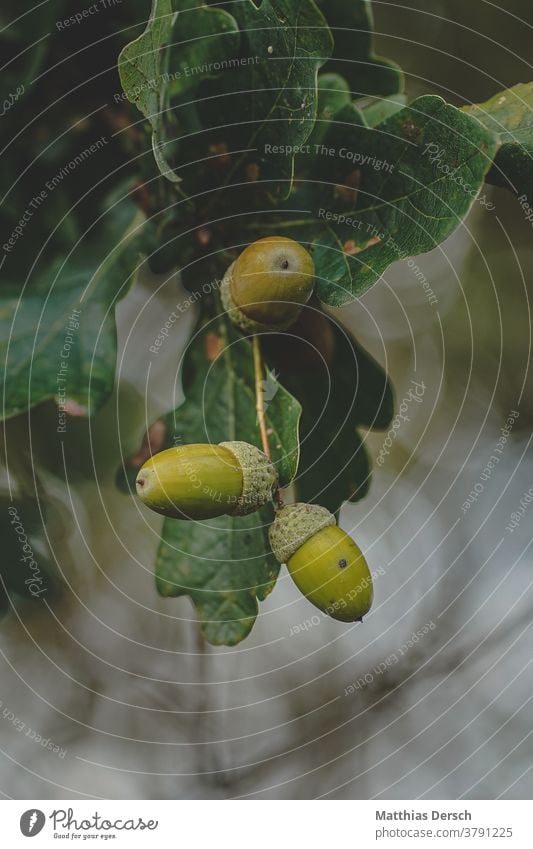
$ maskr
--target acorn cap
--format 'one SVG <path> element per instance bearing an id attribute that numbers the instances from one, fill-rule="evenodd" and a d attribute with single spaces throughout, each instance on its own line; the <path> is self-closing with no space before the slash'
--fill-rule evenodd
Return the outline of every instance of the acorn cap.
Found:
<path id="1" fill-rule="evenodd" d="M 241 494 L 231 515 L 246 515 L 255 511 L 272 499 L 273 491 L 277 483 L 278 477 L 274 466 L 264 453 L 256 447 L 248 443 L 239 441 L 222 442 L 220 445 L 230 451 L 236 458 L 242 470 L 243 486 Z"/>
<path id="2" fill-rule="evenodd" d="M 231 277 L 235 262 L 228 268 L 223 278 L 220 289 L 222 304 L 232 323 L 244 331 L 253 333 L 262 332 L 271 332 L 275 330 L 283 331 L 288 329 L 294 322 L 294 318 L 280 324 L 275 325 L 262 323 L 247 317 L 235 304 L 231 291 Z"/>
<path id="3" fill-rule="evenodd" d="M 280 563 L 287 563 L 296 551 L 308 540 L 323 528 L 336 525 L 336 519 L 327 508 L 318 505 L 303 503 L 297 503 L 283 507 L 277 514 L 274 523 L 270 526 L 269 535 L 271 547 L 275 556 Z"/>

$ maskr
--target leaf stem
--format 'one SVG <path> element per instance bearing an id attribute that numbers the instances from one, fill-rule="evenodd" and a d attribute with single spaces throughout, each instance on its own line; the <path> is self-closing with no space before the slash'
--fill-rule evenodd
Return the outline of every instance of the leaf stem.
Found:
<path id="1" fill-rule="evenodd" d="M 264 373 L 260 343 L 259 337 L 255 334 L 252 338 L 252 343 L 254 363 L 255 389 L 256 399 L 256 408 L 263 450 L 267 457 L 271 460 L 271 454 L 266 423 L 264 399 Z"/>
<path id="2" fill-rule="evenodd" d="M 264 367 L 259 336 L 253 334 L 252 339 L 252 345 L 254 365 L 255 390 L 256 400 L 256 409 L 263 450 L 268 459 L 272 461 L 272 456 L 269 442 L 265 411 L 264 394 Z M 283 499 L 281 487 L 278 485 L 275 494 L 275 499 L 279 508 L 283 507 Z"/>

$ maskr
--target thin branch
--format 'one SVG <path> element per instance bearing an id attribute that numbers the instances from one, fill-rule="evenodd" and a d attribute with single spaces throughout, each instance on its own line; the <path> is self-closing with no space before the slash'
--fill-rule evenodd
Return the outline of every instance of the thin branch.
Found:
<path id="1" fill-rule="evenodd" d="M 259 337 L 253 334 L 252 343 L 254 366 L 255 389 L 256 401 L 256 409 L 263 450 L 266 456 L 272 461 L 272 458 L 267 429 L 264 398 L 264 368 Z M 281 488 L 278 484 L 275 495 L 276 502 L 279 508 L 283 507 L 283 498 Z"/>
<path id="2" fill-rule="evenodd" d="M 254 334 L 252 341 L 254 365 L 256 408 L 263 450 L 267 457 L 271 460 L 271 452 L 268 437 L 266 422 L 264 399 L 264 371 L 259 337 Z"/>

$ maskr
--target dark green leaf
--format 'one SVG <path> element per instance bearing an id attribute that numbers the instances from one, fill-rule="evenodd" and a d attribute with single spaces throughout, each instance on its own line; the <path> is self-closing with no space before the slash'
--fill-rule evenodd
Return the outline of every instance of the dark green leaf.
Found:
<path id="1" fill-rule="evenodd" d="M 250 151 L 233 169 L 232 174 L 244 163 L 257 168 L 261 180 L 271 181 L 268 188 L 272 196 L 287 196 L 293 178 L 295 149 L 305 143 L 313 128 L 317 111 L 317 71 L 330 54 L 332 45 L 330 30 L 313 0 L 265 0 L 258 6 L 251 0 L 243 0 L 230 6 L 242 32 L 241 53 L 242 67 L 224 78 L 214 92 L 214 98 L 206 107 L 214 124 L 226 124 L 231 148 Z"/>
<path id="2" fill-rule="evenodd" d="M 249 341 L 238 334 L 225 315 L 221 314 L 215 321 L 200 332 L 190 346 L 183 367 L 183 385 L 187 401 L 166 417 L 169 428 L 168 445 L 178 442 L 205 442 L 216 443 L 229 440 L 247 441 L 261 448 L 261 439 L 257 421 L 252 351 Z M 264 385 L 267 425 L 269 429 L 272 457 L 282 485 L 287 485 L 294 477 L 297 471 L 299 451 L 298 426 L 301 413 L 300 405 L 277 380 L 274 374 L 266 372 Z M 209 410 L 205 409 L 206 399 L 213 397 Z"/>
<path id="3" fill-rule="evenodd" d="M 55 398 L 63 415 L 66 410 L 76 415 L 92 414 L 100 408 L 113 389 L 116 354 L 116 336 L 113 305 L 128 291 L 133 279 L 142 247 L 142 226 L 144 218 L 128 199 L 116 204 L 110 204 L 109 213 L 100 224 L 100 231 L 80 244 L 63 262 L 55 261 L 43 272 L 37 267 L 27 288 L 21 295 L 18 286 L 3 285 L 0 297 L 0 356 L 5 384 L 2 417 L 6 418 L 27 410 L 46 399 Z"/>
<path id="4" fill-rule="evenodd" d="M 335 288 L 339 287 L 344 288 L 347 280 L 351 280 L 352 274 L 356 271 L 352 257 L 345 252 L 342 243 L 331 226 L 326 226 L 315 238 L 313 244 L 313 257 L 315 264 L 317 287 L 319 292 L 325 289 Z"/>
<path id="5" fill-rule="evenodd" d="M 232 59 L 238 51 L 240 39 L 237 23 L 230 13 L 223 10 L 206 6 L 202 0 L 179 0 L 175 5 L 179 10 L 172 34 L 172 44 L 169 63 L 169 93 L 171 97 L 198 85 L 203 80 L 215 77 L 223 70 L 234 67 Z"/>
<path id="6" fill-rule="evenodd" d="M 63 0 L 48 0 L 43 3 L 21 3 L 17 0 L 3 0 L 0 21 L 0 46 L 2 54 L 2 73 L 0 77 L 0 110 L 9 104 L 8 110 L 18 99 L 23 97 L 27 89 L 42 67 L 50 48 L 50 44 L 56 31 L 55 22 L 62 17 Z"/>
<path id="7" fill-rule="evenodd" d="M 375 127 L 395 114 L 407 105 L 407 98 L 405 94 L 396 94 L 386 98 L 370 98 L 357 101 L 356 104 L 364 118 L 365 123 L 370 127 Z"/>
<path id="8" fill-rule="evenodd" d="M 497 135 L 501 144 L 492 169 L 488 175 L 488 181 L 495 184 L 509 189 L 517 194 L 526 194 L 529 202 L 533 204 L 533 83 L 517 85 L 510 89 L 500 92 L 485 103 L 464 107 L 462 111 L 478 120 L 490 131 Z"/>
<path id="9" fill-rule="evenodd" d="M 274 587 L 280 567 L 270 551 L 267 532 L 273 518 L 273 509 L 267 506 L 257 513 L 244 517 L 224 517 L 204 522 L 189 522 L 166 519 L 163 528 L 163 540 L 159 549 L 156 568 L 158 592 L 165 597 L 189 595 L 195 605 L 204 635 L 209 642 L 216 645 L 234 645 L 244 639 L 252 628 L 258 612 L 258 600 L 264 600 Z"/>
<path id="10" fill-rule="evenodd" d="M 165 149 L 166 137 L 165 122 L 168 118 L 168 87 L 166 78 L 169 56 L 169 44 L 176 15 L 172 7 L 172 0 L 152 0 L 151 14 L 145 30 L 140 36 L 126 46 L 121 52 L 118 65 L 121 82 L 125 93 L 149 121 L 152 128 L 152 142 L 155 159 L 162 174 L 175 183 L 180 179 L 169 164 Z"/>
<path id="11" fill-rule="evenodd" d="M 280 371 L 281 378 L 302 403 L 301 456 L 296 484 L 300 500 L 321 504 L 336 512 L 345 500 L 357 501 L 365 495 L 370 483 L 370 466 L 366 450 L 357 431 L 357 427 L 386 428 L 392 419 L 394 406 L 392 389 L 381 367 L 358 344 L 341 324 L 321 314 L 329 329 L 313 324 L 311 334 L 302 331 L 300 322 L 291 329 L 290 350 L 286 347 L 288 343 L 278 336 L 272 336 L 267 345 L 267 357 Z M 325 345 L 318 337 L 329 337 Z M 307 308 L 315 313 L 314 307 Z"/>
<path id="12" fill-rule="evenodd" d="M 317 118 L 323 121 L 330 121 L 341 108 L 350 102 L 350 90 L 347 82 L 342 76 L 332 73 L 321 73 L 318 78 L 318 103 Z"/>
<path id="13" fill-rule="evenodd" d="M 197 608 L 206 639 L 215 644 L 236 644 L 248 634 L 257 614 L 257 599 L 264 599 L 273 587 L 279 568 L 270 550 L 267 533 L 273 514 L 272 506 L 267 506 L 260 511 L 247 517 L 226 517 L 205 522 L 188 522 L 165 519 L 156 565 L 157 586 L 160 593 L 167 596 L 190 595 Z M 168 428 L 168 445 L 199 442 L 246 441 L 261 447 L 260 435 L 256 419 L 252 350 L 249 341 L 236 333 L 225 315 L 221 316 L 200 330 L 188 350 L 183 366 L 183 384 L 186 400 L 177 410 L 166 417 Z M 296 474 L 299 452 L 298 428 L 301 411 L 299 403 L 280 385 L 272 374 L 266 373 L 264 386 L 267 420 L 273 459 L 283 482 L 288 483 Z"/>
<path id="14" fill-rule="evenodd" d="M 366 95 L 380 95 L 384 96 L 397 93 L 403 89 L 403 76 L 399 67 L 394 63 L 375 55 L 373 51 L 373 20 L 370 0 L 318 0 L 318 5 L 322 10 L 332 31 L 334 40 L 334 50 L 332 58 L 327 66 L 327 70 L 340 74 L 348 80 L 355 97 Z"/>
<path id="15" fill-rule="evenodd" d="M 300 450 L 298 429 L 302 411 L 300 405 L 292 395 L 279 383 L 276 373 L 267 370 L 263 384 L 265 406 L 273 459 L 276 465 L 281 484 L 288 485 L 296 475 L 298 467 Z"/>
<path id="16" fill-rule="evenodd" d="M 373 130 L 361 123 L 360 113 L 352 103 L 339 113 L 323 143 L 336 154 L 316 159 L 316 179 L 311 214 L 305 219 L 305 229 L 309 229 L 311 221 L 322 228 L 327 225 L 334 231 L 339 244 L 347 245 L 344 277 L 328 280 L 326 267 L 319 253 L 319 265 L 324 268 L 323 279 L 318 280 L 318 293 L 321 300 L 332 305 L 341 305 L 359 296 L 378 280 L 386 268 L 394 261 L 431 250 L 447 238 L 463 219 L 474 202 L 498 147 L 498 139 L 476 121 L 438 97 L 425 95 L 395 114 Z M 321 250 L 338 250 L 318 236 Z M 341 258 L 332 259 L 337 269 L 341 266 Z"/>
<path id="17" fill-rule="evenodd" d="M 302 448 L 301 475 L 297 482 L 299 500 L 324 506 L 336 515 L 345 501 L 356 502 L 365 497 L 369 491 L 371 480 L 371 467 L 367 451 L 357 430 L 347 422 L 341 427 L 326 410 L 320 428 L 313 429 L 313 422 L 303 419 L 302 426 L 303 441 Z"/>
<path id="18" fill-rule="evenodd" d="M 350 90 L 348 84 L 344 78 L 337 74 L 331 73 L 318 75 L 318 102 L 316 123 L 307 143 L 313 147 L 321 143 L 331 121 L 337 112 L 350 101 Z"/>

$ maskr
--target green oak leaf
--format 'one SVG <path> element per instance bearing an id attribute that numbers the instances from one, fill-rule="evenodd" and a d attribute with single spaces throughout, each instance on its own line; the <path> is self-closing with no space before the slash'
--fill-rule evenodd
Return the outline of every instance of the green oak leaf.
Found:
<path id="1" fill-rule="evenodd" d="M 307 143 L 314 150 L 314 145 L 319 145 L 328 129 L 330 121 L 334 118 L 335 114 L 341 110 L 343 106 L 350 102 L 350 91 L 348 83 L 342 76 L 332 73 L 323 73 L 318 76 L 318 96 L 317 115 L 315 125 Z"/>
<path id="2" fill-rule="evenodd" d="M 174 183 L 180 179 L 168 162 L 164 149 L 166 141 L 165 134 L 165 123 L 168 119 L 168 89 L 166 77 L 170 53 L 169 48 L 174 22 L 178 13 L 173 11 L 172 0 L 152 0 L 151 14 L 145 29 L 141 35 L 124 47 L 119 56 L 118 67 L 121 83 L 128 100 L 134 104 L 149 121 L 152 129 L 152 145 L 156 161 L 161 173 Z"/>
<path id="3" fill-rule="evenodd" d="M 63 0 L 49 0 L 43 3 L 20 3 L 20 0 L 3 0 L 0 21 L 0 46 L 2 54 L 2 73 L 0 79 L 0 109 L 7 107 L 6 112 L 17 104 L 18 99 L 23 98 L 32 82 L 39 73 L 45 63 L 56 28 L 56 21 L 62 18 L 65 10 Z"/>
<path id="4" fill-rule="evenodd" d="M 109 213 L 100 223 L 100 229 L 77 246 L 65 260 L 53 262 L 42 271 L 37 267 L 23 292 L 18 285 L 3 284 L 0 295 L 0 357 L 4 385 L 1 418 L 7 418 L 19 414 L 52 397 L 74 415 L 91 415 L 99 409 L 111 393 L 114 383 L 116 352 L 116 332 L 113 307 L 127 292 L 134 278 L 143 244 L 143 216 L 128 198 L 109 206 Z"/>
<path id="5" fill-rule="evenodd" d="M 463 112 L 479 121 L 490 131 L 497 135 L 501 145 L 492 168 L 487 177 L 488 182 L 507 188 L 519 195 L 525 193 L 530 203 L 533 203 L 533 82 L 514 86 L 497 94 L 484 103 L 463 107 Z"/>
<path id="6" fill-rule="evenodd" d="M 237 24 L 232 15 L 221 9 L 209 7 L 201 0 L 180 0 L 177 4 L 178 12 L 173 31 L 169 63 L 169 93 L 170 98 L 198 85 L 202 81 L 218 75 L 225 68 L 233 68 L 232 58 L 238 52 L 240 36 Z"/>
<path id="7" fill-rule="evenodd" d="M 171 99 L 183 94 L 189 89 L 219 72 L 217 63 L 231 62 L 231 57 L 237 52 L 240 39 L 235 19 L 226 11 L 209 7 L 199 0 L 152 0 L 151 15 L 144 32 L 122 50 L 119 59 L 119 73 L 125 93 L 149 121 L 152 129 L 152 145 L 157 165 L 162 174 L 172 182 L 179 182 L 181 178 L 170 164 L 168 152 L 173 140 L 168 138 L 167 125 L 176 124 L 176 111 L 172 108 Z M 192 107 L 182 104 L 184 111 Z"/>
<path id="8" fill-rule="evenodd" d="M 318 101 L 317 120 L 326 121 L 330 121 L 341 108 L 350 102 L 350 90 L 347 82 L 342 76 L 332 73 L 321 73 L 318 78 Z"/>
<path id="9" fill-rule="evenodd" d="M 242 67 L 227 74 L 211 92 L 205 111 L 205 119 L 213 126 L 224 126 L 230 149 L 245 151 L 231 171 L 231 178 L 245 165 L 256 168 L 260 180 L 267 181 L 270 195 L 277 198 L 288 195 L 293 178 L 295 150 L 305 142 L 313 129 L 317 112 L 317 72 L 331 53 L 332 39 L 324 17 L 312 0 L 264 0 L 259 6 L 252 0 L 243 0 L 230 7 L 240 27 L 242 36 L 240 56 Z"/>
<path id="10" fill-rule="evenodd" d="M 345 502 L 356 502 L 363 499 L 368 493 L 371 483 L 371 466 L 368 453 L 357 429 L 351 423 L 341 427 L 329 415 L 325 414 L 321 429 L 314 429 L 309 422 L 309 433 L 306 440 L 306 421 L 302 421 L 302 432 L 304 439 L 304 446 L 302 450 L 302 472 L 298 482 L 298 497 L 301 501 L 319 504 L 328 508 L 332 513 L 337 514 Z M 323 439 L 330 439 L 325 445 Z"/>
<path id="11" fill-rule="evenodd" d="M 318 271 L 317 293 L 324 303 L 339 306 L 357 298 L 378 280 L 388 266 L 395 261 L 432 250 L 449 236 L 465 217 L 475 200 L 500 144 L 497 137 L 473 118 L 435 96 L 422 96 L 373 129 L 367 127 L 361 112 L 353 103 L 344 107 L 336 116 L 323 142 L 327 155 L 315 157 L 307 185 L 296 190 L 289 201 L 308 210 L 306 216 L 285 215 L 271 229 L 309 234 L 314 226 Z M 347 246 L 344 258 L 338 256 L 339 245 Z M 334 269 L 330 279 L 328 265 Z"/>
<path id="12" fill-rule="evenodd" d="M 227 516 L 203 522 L 187 522 L 165 518 L 156 565 L 157 590 L 164 596 L 189 595 L 196 606 L 205 638 L 215 644 L 236 644 L 248 634 L 257 616 L 259 600 L 263 600 L 273 588 L 280 567 L 271 552 L 268 540 L 268 527 L 273 518 L 273 506 L 267 505 L 258 512 L 246 517 Z M 222 314 L 199 330 L 188 349 L 183 365 L 182 380 L 186 401 L 165 419 L 168 427 L 168 445 L 204 442 L 245 441 L 261 446 L 259 430 L 256 419 L 253 362 L 250 342 L 236 333 L 226 316 Z M 298 431 L 301 406 L 278 382 L 273 372 L 265 371 L 264 391 L 267 423 L 273 460 L 283 483 L 288 483 L 296 475 L 299 453 Z"/>
<path id="13" fill-rule="evenodd" d="M 302 404 L 301 451 L 298 475 L 295 482 L 299 500 L 321 504 L 336 513 L 344 501 L 357 501 L 365 496 L 370 485 L 371 469 L 366 449 L 358 432 L 360 426 L 371 429 L 383 429 L 389 426 L 394 414 L 394 401 L 392 388 L 381 366 L 366 352 L 340 323 L 322 314 L 328 323 L 333 339 L 333 355 L 330 361 L 324 363 L 318 355 L 310 363 L 305 352 L 313 349 L 314 337 L 310 338 L 296 325 L 291 328 L 290 353 L 284 352 L 282 339 L 278 336 L 271 337 L 266 348 L 268 361 L 279 369 L 281 379 Z"/>
<path id="14" fill-rule="evenodd" d="M 236 518 L 228 516 L 204 522 L 190 522 L 166 519 L 163 526 L 163 539 L 157 555 L 156 578 L 158 592 L 165 597 L 190 596 L 196 608 L 204 637 L 213 645 L 235 645 L 244 639 L 252 628 L 258 613 L 258 601 L 264 600 L 274 587 L 280 567 L 269 548 L 268 529 L 273 520 L 273 508 L 267 505 L 255 514 Z"/>
<path id="15" fill-rule="evenodd" d="M 322 10 L 332 31 L 334 42 L 334 49 L 332 57 L 325 69 L 340 74 L 347 79 L 354 96 L 375 95 L 385 96 L 395 94 L 403 90 L 403 74 L 396 64 L 376 55 L 373 51 L 373 33 L 374 25 L 370 0 L 316 0 Z"/>
<path id="16" fill-rule="evenodd" d="M 317 290 L 320 294 L 323 290 L 329 291 L 331 288 L 345 290 L 347 286 L 347 281 L 352 281 L 352 275 L 356 274 L 357 268 L 352 256 L 345 252 L 343 244 L 337 235 L 334 228 L 328 225 L 315 236 L 312 244 L 317 284 Z"/>
<path id="17" fill-rule="evenodd" d="M 407 95 L 400 93 L 394 94 L 389 97 L 373 98 L 366 98 L 356 101 L 355 104 L 360 111 L 368 127 L 375 127 L 399 111 L 407 105 Z"/>
<path id="18" fill-rule="evenodd" d="M 187 401 L 165 417 L 170 431 L 168 446 L 181 442 L 205 442 L 216 443 L 229 440 L 247 441 L 261 448 L 261 439 L 256 416 L 253 359 L 250 342 L 235 330 L 225 314 L 221 314 L 198 334 L 189 347 L 183 365 L 183 386 Z M 297 473 L 299 453 L 298 427 L 301 414 L 301 406 L 278 381 L 275 373 L 266 369 L 263 387 L 267 425 L 270 435 L 270 450 L 282 485 L 288 485 Z M 215 398 L 207 416 L 204 409 L 206 398 Z"/>

